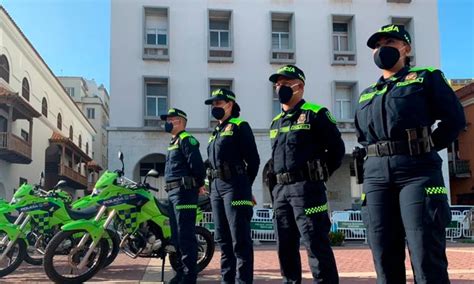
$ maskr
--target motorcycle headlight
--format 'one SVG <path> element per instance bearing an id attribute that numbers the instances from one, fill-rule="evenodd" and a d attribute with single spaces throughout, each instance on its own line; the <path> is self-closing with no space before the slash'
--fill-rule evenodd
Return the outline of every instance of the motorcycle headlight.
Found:
<path id="1" fill-rule="evenodd" d="M 93 196 L 98 195 L 101 193 L 101 189 L 94 188 L 92 192 L 92 194 Z"/>

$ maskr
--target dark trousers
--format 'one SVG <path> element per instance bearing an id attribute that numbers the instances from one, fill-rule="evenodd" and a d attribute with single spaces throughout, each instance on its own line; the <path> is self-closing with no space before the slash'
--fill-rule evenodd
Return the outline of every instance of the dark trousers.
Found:
<path id="1" fill-rule="evenodd" d="M 283 283 L 301 283 L 302 275 L 300 253 L 300 236 L 307 250 L 309 264 L 313 277 L 315 283 L 338 283 L 338 273 L 333 252 L 331 248 L 328 235 L 331 225 L 328 213 L 327 200 L 324 183 L 322 182 L 314 182 L 305 181 L 287 185 L 277 184 L 272 192 L 274 201 L 273 204 L 275 226 L 277 235 L 277 243 L 281 274 L 283 277 Z"/>
<path id="2" fill-rule="evenodd" d="M 196 212 L 198 196 L 198 189 L 185 189 L 181 187 L 172 190 L 168 192 L 168 196 L 170 203 L 170 216 L 169 216 L 172 235 L 172 241 L 181 260 L 181 268 L 176 272 L 183 275 L 183 279 L 182 283 L 195 283 L 197 275 L 196 265 L 197 259 L 197 244 L 195 224 L 196 224 Z"/>
<path id="3" fill-rule="evenodd" d="M 439 157 L 429 154 L 424 157 L 397 156 L 389 157 L 371 157 L 365 163 L 365 175 L 364 186 L 365 198 L 362 209 L 363 219 L 368 228 L 368 241 L 371 248 L 377 275 L 377 283 L 406 283 L 405 262 L 405 243 L 407 242 L 416 283 L 449 283 L 447 268 L 445 229 L 451 219 L 451 215 L 440 167 L 441 163 Z"/>
<path id="4" fill-rule="evenodd" d="M 213 180 L 211 187 L 211 199 L 214 223 L 215 225 L 215 240 L 219 244 L 221 251 L 221 267 L 222 283 L 253 283 L 253 243 L 251 237 L 251 233 L 250 222 L 253 214 L 251 189 L 246 176 L 239 176 L 228 182 L 218 179 Z"/>

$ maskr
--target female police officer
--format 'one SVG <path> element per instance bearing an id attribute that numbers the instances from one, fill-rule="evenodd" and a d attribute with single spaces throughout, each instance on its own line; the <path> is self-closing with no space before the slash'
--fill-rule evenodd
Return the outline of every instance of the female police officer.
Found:
<path id="1" fill-rule="evenodd" d="M 252 131 L 248 123 L 239 118 L 240 107 L 235 101 L 235 94 L 228 89 L 217 89 L 212 93 L 212 97 L 205 101 L 205 104 L 212 104 L 212 115 L 220 122 L 209 139 L 208 154 L 211 167 L 208 171 L 208 177 L 210 181 L 211 199 L 215 228 L 216 240 L 219 244 L 221 249 L 221 274 L 223 283 L 253 283 L 253 250 L 250 232 L 250 221 L 253 213 L 252 206 L 252 197 L 251 186 L 257 174 L 260 161 Z"/>
<path id="2" fill-rule="evenodd" d="M 441 169 L 442 161 L 437 152 L 445 148 L 456 139 L 457 135 L 466 125 L 463 109 L 441 71 L 430 67 L 425 68 L 409 67 L 409 54 L 411 50 L 411 37 L 401 25 L 386 25 L 368 39 L 367 45 L 373 50 L 375 64 L 383 71 L 380 79 L 361 93 L 355 118 L 358 140 L 366 148 L 367 158 L 364 164 L 364 186 L 363 217 L 368 229 L 368 239 L 373 255 L 378 283 L 405 283 L 405 237 L 407 241 L 416 283 L 449 283 L 445 250 L 445 229 L 450 221 L 451 216 Z M 440 121 L 433 132 L 432 127 L 436 120 Z"/>

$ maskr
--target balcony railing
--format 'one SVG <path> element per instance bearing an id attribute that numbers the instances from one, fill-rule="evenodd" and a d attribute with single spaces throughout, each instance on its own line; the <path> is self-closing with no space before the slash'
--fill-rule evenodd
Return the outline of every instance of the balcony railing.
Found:
<path id="1" fill-rule="evenodd" d="M 75 171 L 71 168 L 65 165 L 60 165 L 60 170 L 59 175 L 63 177 L 67 178 L 79 184 L 84 186 L 85 189 L 88 185 L 87 177 Z"/>
<path id="2" fill-rule="evenodd" d="M 0 158 L 12 163 L 29 164 L 31 160 L 32 151 L 31 146 L 28 142 L 10 132 L 0 132 Z"/>
<path id="3" fill-rule="evenodd" d="M 470 163 L 469 160 L 456 160 L 454 161 L 450 161 L 449 164 L 449 168 L 450 176 L 452 176 L 458 178 L 467 178 L 471 177 Z"/>

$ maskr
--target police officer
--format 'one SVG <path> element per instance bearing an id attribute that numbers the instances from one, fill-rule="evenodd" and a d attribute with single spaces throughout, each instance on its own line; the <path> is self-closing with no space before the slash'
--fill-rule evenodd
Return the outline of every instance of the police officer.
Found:
<path id="1" fill-rule="evenodd" d="M 388 25 L 383 27 L 369 38 L 367 44 L 373 51 L 374 62 L 381 70 L 382 75 L 376 83 L 370 86 L 361 93 L 355 118 L 358 140 L 366 148 L 367 157 L 364 163 L 364 185 L 363 218 L 368 228 L 368 239 L 372 252 L 377 275 L 377 283 L 406 283 L 405 262 L 405 238 L 407 242 L 416 283 L 449 283 L 445 250 L 445 229 L 451 219 L 451 215 L 441 169 L 442 161 L 437 152 L 445 148 L 454 141 L 466 124 L 462 106 L 440 70 L 432 67 L 409 67 L 409 56 L 411 49 L 411 37 L 402 25 Z M 436 129 L 431 131 L 436 120 L 440 121 Z"/>
<path id="2" fill-rule="evenodd" d="M 338 283 L 338 272 L 328 236 L 330 228 L 325 182 L 328 178 L 340 165 L 345 152 L 344 144 L 334 118 L 328 110 L 321 106 L 307 102 L 302 98 L 305 86 L 305 76 L 302 70 L 292 65 L 282 66 L 275 74 L 270 76 L 269 80 L 274 83 L 282 108 L 282 112 L 274 118 L 271 124 L 270 135 L 272 150 L 272 170 L 276 183 L 272 191 L 279 261 L 284 283 L 301 283 L 301 263 L 299 251 L 301 236 L 308 253 L 309 264 L 315 282 L 332 283 Z"/>
<path id="3" fill-rule="evenodd" d="M 208 171 L 208 177 L 210 181 L 210 191 L 215 230 L 215 238 L 221 249 L 221 267 L 222 283 L 253 283 L 253 249 L 250 224 L 253 213 L 252 192 L 251 187 L 256 177 L 260 161 L 254 137 L 249 124 L 245 121 L 239 118 L 240 108 L 235 100 L 237 96 L 231 91 L 223 88 L 213 91 L 211 97 L 204 102 L 208 105 L 212 104 L 212 115 L 219 123 L 210 137 L 207 151 L 211 167 Z"/>
<path id="4" fill-rule="evenodd" d="M 195 225 L 198 194 L 199 190 L 204 188 L 205 169 L 199 149 L 199 144 L 197 140 L 185 130 L 187 119 L 186 113 L 176 108 L 170 108 L 167 115 L 161 115 L 161 119 L 166 121 L 164 130 L 172 135 L 167 154 L 165 169 L 166 190 L 168 193 L 170 208 L 170 222 L 172 234 L 172 240 L 175 247 L 181 263 L 176 275 L 169 283 L 195 283 L 197 275 L 196 265 L 197 261 L 197 245 Z"/>

